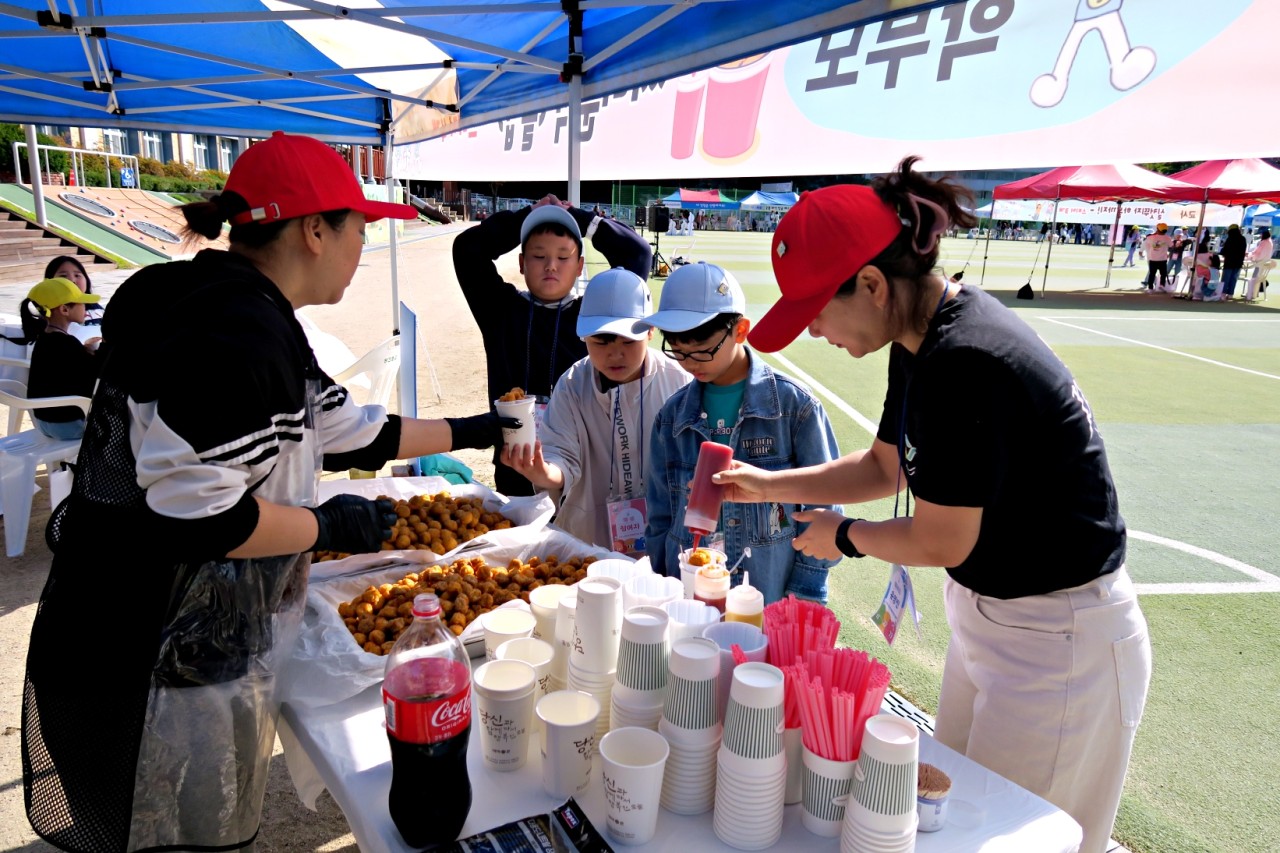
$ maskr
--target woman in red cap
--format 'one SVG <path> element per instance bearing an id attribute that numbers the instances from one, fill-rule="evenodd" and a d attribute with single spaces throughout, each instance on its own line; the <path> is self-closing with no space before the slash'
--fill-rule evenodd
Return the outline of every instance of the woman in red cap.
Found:
<path id="1" fill-rule="evenodd" d="M 751 332 L 750 343 L 765 352 L 780 350 L 805 330 L 857 358 L 890 346 L 888 392 L 873 447 L 809 469 L 767 472 L 740 463 L 720 476 L 729 500 L 857 504 L 899 494 L 904 486 L 915 495 L 915 514 L 877 522 L 817 510 L 795 516 L 810 525 L 793 545 L 816 558 L 873 556 L 898 565 L 946 567 L 945 598 L 951 637 L 937 714 L 937 739 L 1056 804 L 1083 825 L 1085 851 L 1103 851 L 1109 838 L 1136 729 L 1145 701 L 1152 662 L 1147 628 L 1124 564 L 1126 536 L 1102 440 L 1087 401 L 1066 367 L 1022 320 L 983 290 L 947 281 L 937 273 L 938 237 L 952 223 L 971 226 L 967 194 L 946 181 L 932 181 L 911 170 L 916 158 L 906 158 L 897 171 L 868 186 L 834 186 L 805 194 L 783 218 L 773 238 L 772 264 L 783 296 Z"/>
<path id="2" fill-rule="evenodd" d="M 28 816 L 39 835 L 63 850 L 233 849 L 253 842 L 258 826 L 277 717 L 274 685 L 300 627 L 312 550 L 376 551 L 390 527 L 389 504 L 345 494 L 315 506 L 320 470 L 378 469 L 389 460 L 492 444 L 502 434 L 496 414 L 433 422 L 388 414 L 381 406 L 359 406 L 320 369 L 294 312 L 303 306 L 339 302 L 360 261 L 365 223 L 385 217 L 414 219 L 413 207 L 367 200 L 343 157 L 316 139 L 278 134 L 249 148 L 235 164 L 221 196 L 182 208 L 191 231 L 212 239 L 230 221 L 230 251 L 204 250 L 191 260 L 145 267 L 118 289 L 103 320 L 103 362 L 70 497 L 55 511 L 46 536 L 55 555 L 32 630 L 24 695 L 22 752 Z"/>

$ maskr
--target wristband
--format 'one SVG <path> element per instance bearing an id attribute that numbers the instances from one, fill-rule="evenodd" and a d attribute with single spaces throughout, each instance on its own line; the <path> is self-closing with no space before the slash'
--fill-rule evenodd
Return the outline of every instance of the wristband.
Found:
<path id="1" fill-rule="evenodd" d="M 849 518 L 842 522 L 836 531 L 835 540 L 835 544 L 842 554 L 848 557 L 861 558 L 866 555 L 857 549 L 848 536 L 848 532 L 853 523 L 865 519 L 857 518 Z"/>

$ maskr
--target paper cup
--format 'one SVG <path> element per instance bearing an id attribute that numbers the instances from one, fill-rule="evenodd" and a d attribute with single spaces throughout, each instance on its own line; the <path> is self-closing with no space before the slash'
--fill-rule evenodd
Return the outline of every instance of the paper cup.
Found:
<path id="1" fill-rule="evenodd" d="M 567 682 L 568 664 L 576 614 L 577 594 L 577 586 L 571 586 L 569 592 L 562 594 L 557 603 L 557 611 L 555 631 L 555 640 L 556 652 L 552 665 L 552 675 L 562 682 Z"/>
<path id="2" fill-rule="evenodd" d="M 793 728 L 785 728 L 783 735 L 784 751 L 786 755 L 787 765 L 787 782 L 784 800 L 786 804 L 801 803 L 803 796 L 803 789 L 804 769 L 802 760 L 803 738 L 802 728 L 798 726 Z"/>
<path id="3" fill-rule="evenodd" d="M 845 808 L 852 782 L 856 761 L 836 761 L 823 758 L 803 747 L 802 756 L 804 779 L 802 824 L 812 833 L 826 837 L 836 837 L 840 835 L 844 818 Z"/>
<path id="4" fill-rule="evenodd" d="M 686 599 L 693 599 L 695 580 L 699 566 L 693 566 L 689 564 L 688 559 L 694 549 L 687 549 L 680 552 L 678 556 L 682 583 L 684 587 Z M 714 549 L 698 549 L 709 551 L 713 558 L 713 562 L 722 565 L 727 565 L 727 555 L 722 551 Z"/>
<path id="5" fill-rule="evenodd" d="M 596 743 L 596 728 L 601 709 L 599 702 L 592 696 L 577 691 L 565 690 L 548 694 L 536 703 L 535 712 L 542 725 L 540 740 L 543 786 L 546 793 L 561 800 L 575 794 L 585 788 L 589 780 L 593 755 Z"/>
<path id="6" fill-rule="evenodd" d="M 523 423 L 519 429 L 502 429 L 504 444 L 511 447 L 516 447 L 524 445 L 533 445 L 536 439 L 535 410 L 536 399 L 532 397 L 526 397 L 521 399 L 508 402 L 500 400 L 495 400 L 494 405 L 497 412 L 500 416 L 517 418 Z"/>
<path id="7" fill-rule="evenodd" d="M 909 721 L 890 715 L 878 715 L 867 720 L 859 758 L 855 769 L 846 818 L 869 830 L 885 833 L 898 833 L 918 821 L 917 800 L 919 730 Z"/>
<path id="8" fill-rule="evenodd" d="M 606 827 L 611 837 L 620 843 L 630 845 L 648 843 L 655 834 L 665 764 L 669 753 L 669 747 L 662 735 L 644 728 L 620 728 L 607 733 L 600 742 L 599 749 L 606 806 Z"/>
<path id="9" fill-rule="evenodd" d="M 536 681 L 535 692 L 535 702 L 552 690 L 550 669 L 554 654 L 554 647 L 545 641 L 530 637 L 508 640 L 498 647 L 496 654 L 496 660 L 517 660 L 528 664 L 534 668 Z M 533 717 L 535 728 L 538 721 Z"/>
<path id="10" fill-rule="evenodd" d="M 577 602 L 570 656 L 573 664 L 584 670 L 600 673 L 616 670 L 618 652 L 622 605 L 621 596 L 621 582 L 615 578 L 601 576 L 582 580 L 578 584 Z"/>
<path id="11" fill-rule="evenodd" d="M 641 575 L 652 575 L 651 571 L 646 571 L 642 565 L 634 561 L 614 558 L 593 561 L 587 568 L 587 578 L 612 577 L 624 584 L 634 577 Z"/>
<path id="12" fill-rule="evenodd" d="M 486 659 L 492 661 L 496 659 L 497 648 L 508 640 L 532 636 L 536 621 L 532 613 L 516 607 L 494 609 L 480 617 L 484 636 Z"/>
<path id="13" fill-rule="evenodd" d="M 533 637 L 552 643 L 555 639 L 555 626 L 559 600 L 574 587 L 564 584 L 545 584 L 529 592 L 529 604 L 536 621 Z"/>
<path id="14" fill-rule="evenodd" d="M 524 766 L 529 751 L 529 738 L 536 687 L 536 674 L 533 667 L 521 661 L 507 660 L 496 660 L 481 665 L 474 673 L 473 680 L 484 765 L 490 769 L 505 772 L 517 770 Z"/>

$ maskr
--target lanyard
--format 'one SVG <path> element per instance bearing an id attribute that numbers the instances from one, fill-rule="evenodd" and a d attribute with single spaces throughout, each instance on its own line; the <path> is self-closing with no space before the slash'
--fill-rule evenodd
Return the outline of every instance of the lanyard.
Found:
<path id="1" fill-rule="evenodd" d="M 644 494 L 644 385 L 647 369 L 647 354 L 646 362 L 639 379 L 639 419 L 638 424 L 639 440 L 639 493 Z M 625 424 L 622 419 L 620 402 L 624 385 L 618 385 L 615 389 L 613 413 L 613 427 L 617 439 L 625 438 Z M 615 451 L 617 440 L 610 440 L 610 465 L 609 498 L 614 497 Z M 630 493 L 621 497 L 631 497 Z"/>
<path id="2" fill-rule="evenodd" d="M 899 462 L 895 495 L 894 518 L 899 517 L 899 497 L 902 493 L 902 471 L 905 459 L 907 401 L 909 396 L 910 385 L 914 377 L 914 371 L 908 377 L 903 392 L 898 441 Z M 942 308 L 949 294 L 949 283 L 944 281 L 944 290 L 934 312 L 934 318 Z M 910 487 L 908 482 L 905 498 L 904 511 L 904 516 L 910 516 Z"/>
<path id="3" fill-rule="evenodd" d="M 562 299 L 557 305 L 548 368 L 548 396 L 554 388 L 556 379 L 555 366 L 561 315 L 566 300 Z M 535 307 L 532 297 L 530 297 L 527 329 L 526 334 L 526 369 L 525 380 L 523 388 L 528 396 L 535 396 L 530 389 L 532 330 Z"/>

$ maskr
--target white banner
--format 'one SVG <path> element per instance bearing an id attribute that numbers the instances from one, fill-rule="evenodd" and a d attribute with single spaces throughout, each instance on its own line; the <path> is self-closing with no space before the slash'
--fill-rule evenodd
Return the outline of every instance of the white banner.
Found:
<path id="1" fill-rule="evenodd" d="M 1274 61 L 1264 39 L 1280 32 L 1280 2 L 1266 0 L 969 0 L 836 34 L 582 105 L 582 178 L 639 180 L 890 171 L 905 154 L 922 154 L 927 170 L 961 170 L 1270 156 L 1280 138 L 1280 110 L 1265 108 Z M 452 133 L 438 139 L 395 147 L 395 175 L 419 179 L 478 181 L 563 180 L 567 173 L 567 109 Z"/>
<path id="2" fill-rule="evenodd" d="M 1195 228 L 1200 221 L 1201 204 L 1161 204 L 1146 202 L 1125 202 L 1121 210 L 1120 224 L 1154 225 L 1163 221 L 1171 227 Z M 1038 200 L 996 200 L 991 218 L 998 220 L 1047 223 L 1055 221 L 1055 202 Z M 1111 223 L 1115 222 L 1116 206 L 1114 202 L 1094 203 L 1065 200 L 1057 203 L 1056 221 L 1060 223 Z M 1224 227 L 1231 224 L 1241 224 L 1245 207 L 1210 204 L 1205 206 L 1204 227 Z"/>

